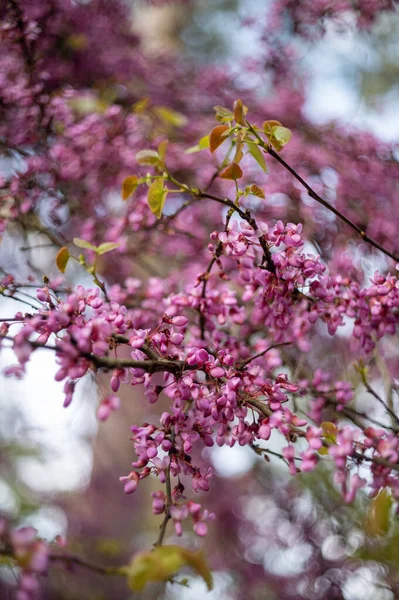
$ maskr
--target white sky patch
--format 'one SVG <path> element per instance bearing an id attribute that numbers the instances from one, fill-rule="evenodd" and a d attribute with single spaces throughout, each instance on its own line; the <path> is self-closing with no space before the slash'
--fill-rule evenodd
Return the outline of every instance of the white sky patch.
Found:
<path id="1" fill-rule="evenodd" d="M 214 572 L 213 577 L 214 589 L 209 592 L 203 580 L 198 577 L 193 577 L 189 576 L 189 587 L 185 588 L 177 585 L 167 584 L 166 589 L 165 600 L 198 600 L 202 598 L 209 600 L 232 600 L 235 598 L 234 591 L 234 581 L 230 574 L 226 572 Z"/>
<path id="2" fill-rule="evenodd" d="M 92 467 L 92 451 L 87 439 L 96 433 L 97 425 L 93 409 L 97 396 L 96 385 L 87 376 L 78 384 L 72 404 L 66 410 L 63 406 L 64 397 L 63 388 L 64 382 L 55 382 L 54 377 L 58 367 L 55 361 L 54 353 L 48 350 L 40 350 L 33 353 L 27 367 L 25 377 L 21 380 L 0 375 L 0 408 L 6 413 L 16 407 L 16 416 L 20 415 L 20 423 L 13 422 L 13 431 L 3 431 L 6 440 L 17 432 L 19 438 L 14 441 L 25 441 L 37 448 L 41 454 L 40 458 L 26 457 L 17 459 L 17 471 L 24 482 L 35 490 L 48 493 L 71 491 L 88 484 Z M 6 319 L 22 308 L 13 300 L 2 299 L 0 306 L 0 316 Z M 3 348 L 0 354 L 0 373 L 7 366 L 18 363 L 12 350 Z M 4 490 L 0 495 L 0 509 L 12 508 L 10 495 Z M 16 326 L 11 332 L 18 331 Z"/>
<path id="3" fill-rule="evenodd" d="M 65 536 L 67 532 L 67 519 L 63 510 L 55 506 L 42 506 L 39 510 L 29 516 L 26 522 L 22 521 L 21 526 L 32 526 L 37 530 L 38 536 L 52 542 L 57 535 Z"/>
<path id="4" fill-rule="evenodd" d="M 243 475 L 249 471 L 253 466 L 257 458 L 254 452 L 249 447 L 242 447 L 237 444 L 231 448 L 227 446 L 215 446 L 210 450 L 211 460 L 214 467 L 218 475 L 222 477 L 238 477 Z"/>

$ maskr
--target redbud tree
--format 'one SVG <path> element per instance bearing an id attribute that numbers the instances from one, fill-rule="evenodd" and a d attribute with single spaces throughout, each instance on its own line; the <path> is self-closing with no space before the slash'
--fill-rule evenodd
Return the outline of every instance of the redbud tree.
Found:
<path id="1" fill-rule="evenodd" d="M 15 270 L 1 263 L 0 293 L 16 306 L 0 323 L 1 348 L 12 348 L 14 359 L 4 370 L 5 377 L 23 378 L 33 353 L 44 352 L 57 366 L 55 378 L 63 387 L 65 408 L 81 401 L 74 389 L 83 378 L 104 376 L 96 415 L 100 422 L 111 421 L 124 401 L 146 401 L 145 420 L 127 424 L 122 434 L 131 439 L 131 462 L 106 482 L 114 497 L 144 495 L 158 521 L 158 531 L 121 564 L 96 564 L 70 551 L 66 540 L 45 541 L 29 526 L 20 527 L 5 516 L 0 522 L 0 553 L 4 562 L 17 570 L 17 597 L 21 600 L 41 599 L 46 577 L 59 566 L 77 577 L 79 568 L 122 579 L 131 591 L 146 593 L 149 584 L 191 585 L 178 572 L 188 566 L 212 589 L 211 569 L 223 567 L 238 574 L 230 598 L 267 597 L 265 574 L 256 558 L 233 560 L 240 546 L 275 540 L 273 509 L 284 505 L 291 527 L 285 537 L 296 536 L 299 526 L 314 552 L 298 578 L 268 580 L 279 598 L 344 598 L 345 575 L 359 563 L 347 560 L 339 578 L 320 553 L 324 535 L 309 515 L 300 517 L 296 488 L 267 478 L 273 460 L 282 463 L 294 482 L 312 476 L 323 483 L 325 511 L 344 510 L 362 497 L 371 544 L 379 539 L 386 589 L 390 594 L 399 584 L 386 539 L 397 539 L 395 520 L 399 499 L 399 440 L 397 334 L 399 320 L 398 165 L 394 147 L 367 132 L 334 123 L 316 127 L 304 114 L 306 80 L 292 40 L 310 41 L 322 37 L 328 24 L 348 16 L 353 27 L 368 31 L 381 13 L 396 11 L 392 0 L 345 2 L 275 0 L 264 13 L 245 23 L 259 40 L 259 57 L 230 67 L 196 66 L 171 53 L 146 54 L 138 33 L 132 33 L 131 5 L 120 0 L 6 0 L 0 9 L 0 153 L 13 167 L 0 178 L 0 228 L 4 239 L 38 239 L 52 260 L 45 274 L 35 262 L 35 249 L 23 253 Z M 211 459 L 212 447 L 248 447 L 256 456 L 260 477 L 240 488 L 214 476 Z M 271 515 L 259 526 L 239 497 L 267 500 Z M 217 549 L 224 527 L 230 530 L 230 556 L 218 550 L 206 560 L 202 547 L 210 535 Z M 268 86 L 246 86 L 244 77 L 268 77 Z"/>

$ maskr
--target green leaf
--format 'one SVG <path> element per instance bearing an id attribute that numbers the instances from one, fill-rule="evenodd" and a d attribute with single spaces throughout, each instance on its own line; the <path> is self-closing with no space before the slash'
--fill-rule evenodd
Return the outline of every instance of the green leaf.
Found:
<path id="1" fill-rule="evenodd" d="M 136 155 L 137 162 L 141 165 L 148 166 L 157 166 L 161 163 L 161 159 L 157 151 L 148 149 L 139 151 Z"/>
<path id="2" fill-rule="evenodd" d="M 191 147 L 184 152 L 187 154 L 189 154 L 198 152 L 205 149 L 209 148 L 209 135 L 202 137 L 199 141 L 197 145 Z"/>
<path id="3" fill-rule="evenodd" d="M 197 572 L 204 580 L 210 591 L 213 586 L 212 576 L 202 551 L 193 551 L 177 546 L 158 546 L 153 551 L 139 553 L 134 556 L 129 566 L 125 570 L 128 580 L 128 585 L 131 590 L 135 592 L 141 592 L 147 583 L 158 581 L 167 581 L 178 571 L 183 567 L 188 566 Z"/>
<path id="4" fill-rule="evenodd" d="M 169 190 L 165 187 L 163 179 L 156 179 L 149 188 L 148 193 L 147 201 L 150 209 L 157 218 L 161 218 L 163 209 L 166 199 Z"/>
<path id="5" fill-rule="evenodd" d="M 97 251 L 97 247 L 86 241 L 80 238 L 73 238 L 73 241 L 74 245 L 80 248 L 91 250 L 95 252 Z"/>
<path id="6" fill-rule="evenodd" d="M 60 272 L 64 273 L 68 262 L 70 257 L 69 251 L 67 247 L 63 246 L 58 252 L 56 256 L 56 265 Z"/>
<path id="7" fill-rule="evenodd" d="M 154 107 L 154 111 L 157 116 L 165 123 L 171 125 L 175 127 L 182 127 L 188 123 L 188 120 L 186 116 L 165 106 L 158 106 Z"/>
<path id="8" fill-rule="evenodd" d="M 140 180 L 135 174 L 124 179 L 122 183 L 122 192 L 121 190 L 122 199 L 125 201 L 132 195 L 138 186 L 140 181 Z"/>
<path id="9" fill-rule="evenodd" d="M 266 174 L 267 172 L 267 167 L 264 154 L 260 149 L 258 145 L 254 143 L 249 143 L 247 142 L 249 152 L 250 152 L 258 164 L 262 169 Z"/>
<path id="10" fill-rule="evenodd" d="M 371 501 L 366 522 L 366 532 L 371 536 L 382 536 L 387 535 L 390 527 L 391 519 L 390 520 L 391 512 L 391 507 L 393 502 L 391 494 L 388 488 L 383 488 L 374 499 Z"/>
<path id="11" fill-rule="evenodd" d="M 120 245 L 119 243 L 107 242 L 101 244 L 97 247 L 96 252 L 98 255 L 102 255 L 111 251 L 119 247 Z"/>

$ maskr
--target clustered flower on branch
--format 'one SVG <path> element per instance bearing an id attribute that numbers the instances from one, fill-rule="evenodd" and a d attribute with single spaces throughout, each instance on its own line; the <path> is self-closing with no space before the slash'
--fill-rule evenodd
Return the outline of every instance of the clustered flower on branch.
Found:
<path id="1" fill-rule="evenodd" d="M 68 285 L 68 279 L 54 275 L 39 285 L 33 275 L 27 280 L 2 270 L 1 294 L 29 306 L 0 322 L 1 346 L 12 346 L 18 363 L 6 367 L 5 375 L 23 377 L 32 353 L 44 348 L 54 353 L 58 368 L 55 378 L 64 385 L 66 408 L 73 400 L 76 385 L 87 373 L 102 370 L 110 374 L 109 390 L 98 407 L 98 419 L 105 422 L 120 405 L 119 391 L 135 385 L 152 406 L 162 397 L 168 399 L 168 410 L 130 428 L 135 455 L 131 472 L 120 477 L 126 494 L 136 493 L 143 478 L 157 476 L 161 488 L 152 494 L 153 513 L 163 518 L 156 547 L 162 546 L 170 520 L 178 537 L 188 523 L 199 537 L 205 536 L 215 515 L 206 508 L 206 493 L 212 484 L 212 471 L 202 451 L 213 446 L 247 446 L 267 458 L 277 439 L 283 447 L 281 455 L 292 475 L 313 470 L 323 460 L 335 466 L 334 480 L 348 504 L 366 484 L 371 498 L 386 490 L 399 502 L 399 421 L 392 398 L 386 400 L 373 388 L 374 356 L 388 347 L 399 323 L 399 280 L 395 264 L 399 261 L 392 234 L 399 223 L 392 213 L 396 188 L 391 150 L 366 134 L 346 135 L 339 131 L 315 131 L 311 125 L 295 128 L 295 122 L 305 123 L 298 105 L 281 124 L 279 112 L 266 114 L 254 98 L 254 112 L 226 91 L 229 107 L 215 106 L 218 123 L 212 130 L 198 90 L 210 85 L 206 72 L 188 81 L 187 90 L 173 90 L 172 75 L 184 70 L 170 60 L 170 74 L 160 67 L 155 76 L 137 49 L 138 63 L 126 56 L 126 48 L 138 43 L 126 30 L 122 39 L 112 29 L 113 16 L 100 0 L 86 8 L 72 4 L 9 2 L 1 35 L 11 52 L 2 59 L 0 144 L 24 165 L 20 172 L 2 181 L 1 230 L 6 231 L 11 222 L 44 235 L 57 249 L 56 266 L 63 275 L 73 262 L 93 279 L 93 287 Z M 96 65 L 98 79 L 116 78 L 111 102 L 90 90 L 78 61 L 71 61 L 69 52 L 81 52 Z M 79 14 L 99 7 L 110 17 L 103 23 L 114 43 L 109 56 L 88 47 L 99 33 L 87 18 L 79 22 Z M 48 35 L 57 30 L 62 12 L 68 17 L 64 51 L 57 57 L 47 54 Z M 326 14 L 325 3 L 303 3 L 304 17 L 288 2 L 279 4 L 305 23 Z M 44 550 L 40 570 L 33 567 L 30 553 L 20 599 L 34 597 L 37 573 L 45 569 Z M 132 262 L 157 257 L 159 270 L 147 277 L 132 276 Z M 354 401 L 359 381 L 375 403 L 374 411 L 362 411 Z M 368 251 L 378 258 L 381 269 L 367 275 L 356 255 Z M 179 112 L 160 104 L 165 78 L 178 99 Z M 325 348 L 340 352 L 347 369 L 318 359 Z M 127 82 L 136 76 L 145 83 L 151 100 L 138 98 Z M 17 533 L 4 537 L 6 551 L 18 559 Z M 35 558 L 44 545 L 28 530 L 28 550 Z M 201 572 L 200 558 L 178 557 Z M 319 175 L 327 165 L 336 169 L 334 180 Z M 204 111 L 204 127 L 198 125 L 190 112 Z M 371 6 L 361 15 L 370 23 L 377 14 Z M 122 184 L 122 199 L 111 195 Z M 35 297 L 25 291 L 37 286 Z M 287 107 L 292 101 L 281 92 Z"/>

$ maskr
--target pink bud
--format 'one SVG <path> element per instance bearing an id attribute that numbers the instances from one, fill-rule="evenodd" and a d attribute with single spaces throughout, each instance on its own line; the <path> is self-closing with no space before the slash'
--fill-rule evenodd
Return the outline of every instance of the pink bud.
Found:
<path id="1" fill-rule="evenodd" d="M 113 376 L 111 379 L 110 384 L 112 391 L 116 392 L 119 390 L 120 384 L 120 378 L 116 376 Z"/>
<path id="2" fill-rule="evenodd" d="M 259 438 L 264 440 L 268 440 L 270 437 L 271 433 L 271 429 L 269 425 L 265 424 L 259 428 L 258 435 Z"/>
<path id="3" fill-rule="evenodd" d="M 223 368 L 219 367 L 215 367 L 211 369 L 210 374 L 212 377 L 219 378 L 224 376 L 225 374 L 225 372 Z"/>
<path id="4" fill-rule="evenodd" d="M 182 342 L 184 338 L 184 337 L 182 334 L 178 333 L 174 333 L 170 336 L 170 340 L 172 344 L 176 345 L 180 345 Z"/>
<path id="5" fill-rule="evenodd" d="M 179 327 L 183 327 L 188 323 L 188 319 L 186 317 L 182 316 L 176 316 L 172 318 L 172 322 L 175 326 Z"/>
<path id="6" fill-rule="evenodd" d="M 157 448 L 153 447 L 155 446 L 151 446 L 147 449 L 146 453 L 149 459 L 150 458 L 154 458 L 157 454 Z"/>
<path id="7" fill-rule="evenodd" d="M 207 525 L 203 522 L 198 522 L 194 524 L 194 531 L 198 536 L 202 537 L 206 536 L 207 532 Z"/>
<path id="8" fill-rule="evenodd" d="M 102 403 L 98 409 L 97 412 L 97 416 L 100 421 L 104 421 L 107 420 L 111 412 L 111 408 L 108 403 Z"/>
<path id="9" fill-rule="evenodd" d="M 130 494 L 134 492 L 136 490 L 138 483 L 137 485 L 137 481 L 133 480 L 129 480 L 125 485 L 124 487 L 124 491 L 126 494 Z"/>

